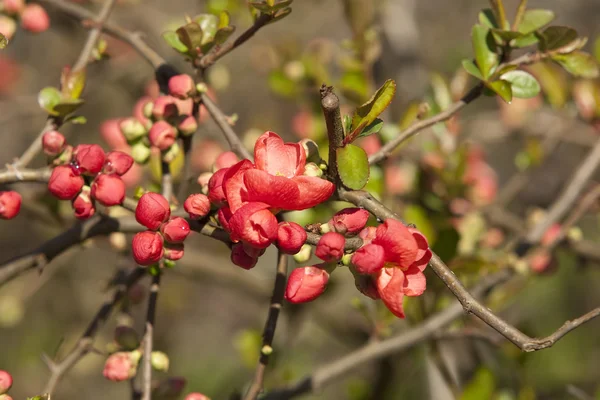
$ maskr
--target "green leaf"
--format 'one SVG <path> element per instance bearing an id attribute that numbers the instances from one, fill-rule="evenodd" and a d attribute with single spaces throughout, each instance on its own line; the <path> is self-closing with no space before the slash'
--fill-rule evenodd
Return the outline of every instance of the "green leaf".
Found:
<path id="1" fill-rule="evenodd" d="M 189 49 L 180 39 L 177 33 L 172 31 L 167 31 L 162 34 L 163 39 L 167 42 L 168 45 L 177 51 L 181 53 L 186 53 L 190 50 Z"/>
<path id="2" fill-rule="evenodd" d="M 0 33 L 0 49 L 5 49 L 8 44 L 8 40 L 4 34 Z"/>
<path id="3" fill-rule="evenodd" d="M 528 98 L 535 97 L 541 90 L 540 86 L 536 79 L 530 73 L 520 70 L 515 70 L 503 74 L 500 78 L 511 83 L 511 88 L 513 96 L 519 98 Z"/>
<path id="4" fill-rule="evenodd" d="M 205 45 L 213 41 L 218 28 L 220 22 L 218 17 L 212 14 L 201 14 L 194 17 L 194 21 L 198 24 L 202 33 L 202 36 L 200 41 L 200 45 Z"/>
<path id="5" fill-rule="evenodd" d="M 573 42 L 578 39 L 578 34 L 574 29 L 563 26 L 552 26 L 537 34 L 540 41 L 539 45 L 539 49 L 543 51 L 549 51 L 558 49 L 569 45 Z"/>
<path id="6" fill-rule="evenodd" d="M 484 80 L 484 78 L 479 70 L 472 60 L 471 60 L 466 59 L 462 60 L 462 65 L 465 70 L 471 75 L 480 80 Z"/>
<path id="7" fill-rule="evenodd" d="M 489 370 L 485 368 L 478 369 L 473 378 L 467 385 L 460 398 L 460 400 L 469 400 L 492 399 L 496 384 L 493 373 Z"/>
<path id="8" fill-rule="evenodd" d="M 235 26 L 229 26 L 218 29 L 218 30 L 215 35 L 214 39 L 214 43 L 217 44 L 223 44 L 231 35 L 235 30 Z"/>
<path id="9" fill-rule="evenodd" d="M 85 86 L 86 80 L 86 73 L 85 68 L 77 72 L 70 71 L 70 68 L 64 68 L 61 74 L 61 91 L 62 95 L 71 98 L 75 99 L 79 98 Z"/>
<path id="10" fill-rule="evenodd" d="M 336 150 L 338 172 L 343 184 L 349 188 L 355 190 L 360 190 L 365 186 L 369 178 L 369 168 L 368 157 L 365 151 L 356 145 L 349 144 Z"/>
<path id="11" fill-rule="evenodd" d="M 519 32 L 503 30 L 495 29 L 496 28 L 492 29 L 491 30 L 491 31 L 505 41 L 510 41 L 514 39 L 520 38 L 524 36 L 525 35 Z"/>
<path id="12" fill-rule="evenodd" d="M 518 32 L 525 34 L 533 32 L 541 28 L 549 23 L 555 19 L 555 15 L 553 11 L 549 10 L 539 9 L 529 9 L 524 12 L 521 22 L 517 28 Z"/>
<path id="13" fill-rule="evenodd" d="M 55 115 L 61 116 L 65 116 L 73 112 L 83 105 L 84 101 L 81 99 L 63 99 L 59 103 L 54 106 Z"/>
<path id="14" fill-rule="evenodd" d="M 339 86 L 344 96 L 356 103 L 363 103 L 368 96 L 368 84 L 363 70 L 347 69 L 343 74 L 339 82 Z"/>
<path id="15" fill-rule="evenodd" d="M 578 51 L 570 53 L 557 55 L 552 57 L 553 60 L 558 62 L 565 70 L 575 76 L 586 78 L 594 78 L 598 77 L 599 73 L 598 65 L 595 60 L 590 54 Z"/>
<path id="16" fill-rule="evenodd" d="M 433 96 L 435 101 L 441 110 L 444 110 L 449 107 L 452 103 L 452 96 L 450 92 L 450 89 L 445 79 L 441 75 L 437 73 L 433 73 L 431 77 L 431 85 L 433 92 Z"/>
<path id="17" fill-rule="evenodd" d="M 79 116 L 75 115 L 65 120 L 65 122 L 70 122 L 73 124 L 86 124 L 87 122 L 87 120 L 85 116 Z"/>
<path id="18" fill-rule="evenodd" d="M 223 11 L 219 13 L 219 20 L 218 29 L 224 28 L 229 26 L 230 22 L 230 16 L 228 12 L 227 11 Z"/>
<path id="19" fill-rule="evenodd" d="M 268 79 L 268 83 L 271 90 L 280 95 L 286 97 L 294 97 L 297 93 L 298 89 L 298 85 L 286 75 L 283 71 L 279 70 L 274 70 L 269 74 Z"/>
<path id="20" fill-rule="evenodd" d="M 504 80 L 499 80 L 492 82 L 486 82 L 486 86 L 500 96 L 505 102 L 510 104 L 512 100 L 512 93 L 511 84 Z"/>
<path id="21" fill-rule="evenodd" d="M 386 81 L 366 103 L 358 107 L 355 111 L 352 118 L 351 132 L 349 136 L 351 141 L 367 126 L 371 124 L 390 104 L 396 91 L 396 82 L 390 79 Z"/>
<path id="22" fill-rule="evenodd" d="M 289 8 L 280 9 L 282 10 L 277 11 L 269 21 L 268 24 L 270 24 L 278 21 L 281 20 L 289 15 L 292 11 L 292 9 L 288 7 Z"/>
<path id="23" fill-rule="evenodd" d="M 512 47 L 518 48 L 522 48 L 530 46 L 536 44 L 539 40 L 535 33 L 531 33 L 526 35 L 519 38 L 514 39 L 514 40 L 511 44 Z"/>
<path id="24" fill-rule="evenodd" d="M 363 129 L 363 130 L 357 137 L 357 138 L 364 137 L 368 136 L 372 134 L 378 133 L 383 127 L 384 121 L 378 118 L 377 119 Z"/>
<path id="25" fill-rule="evenodd" d="M 496 18 L 492 9 L 486 8 L 481 11 L 478 16 L 479 22 L 480 24 L 489 28 L 500 28 L 496 20 Z"/>
<path id="26" fill-rule="evenodd" d="M 176 33 L 181 41 L 190 52 L 196 49 L 201 46 L 202 42 L 203 34 L 202 30 L 199 24 L 195 22 L 191 22 L 177 29 Z"/>
<path id="27" fill-rule="evenodd" d="M 489 78 L 498 62 L 498 56 L 495 52 L 495 43 L 490 31 L 490 29 L 481 25 L 474 25 L 472 29 L 472 44 L 475 55 L 475 59 L 479 70 L 484 78 Z"/>
<path id="28" fill-rule="evenodd" d="M 344 133 L 347 135 L 351 128 L 352 119 L 350 115 L 346 115 L 343 117 L 343 121 Z"/>
<path id="29" fill-rule="evenodd" d="M 51 115 L 57 116 L 58 114 L 54 109 L 55 106 L 61 102 L 62 98 L 61 94 L 59 90 L 53 87 L 46 87 L 39 92 L 38 97 L 38 103 L 42 109 Z"/>

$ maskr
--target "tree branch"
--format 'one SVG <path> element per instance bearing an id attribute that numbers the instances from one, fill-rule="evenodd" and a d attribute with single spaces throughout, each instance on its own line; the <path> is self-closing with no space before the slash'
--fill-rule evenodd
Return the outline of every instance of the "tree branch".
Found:
<path id="1" fill-rule="evenodd" d="M 324 84 L 320 88 L 321 101 L 321 105 L 326 124 L 329 143 L 328 174 L 329 178 L 337 182 L 339 182 L 336 158 L 336 150 L 344 145 L 344 130 L 341 118 L 340 109 L 340 104 L 339 99 L 333 91 L 333 87 L 328 87 Z"/>
<path id="2" fill-rule="evenodd" d="M 19 169 L 9 166 L 6 170 L 0 171 L 0 184 L 7 184 L 19 182 L 32 182 L 47 183 L 51 174 L 52 170 L 47 168 L 37 169 Z"/>
<path id="3" fill-rule="evenodd" d="M 141 400 L 151 400 L 152 380 L 152 373 L 151 356 L 153 345 L 153 332 L 155 321 L 158 295 L 160 287 L 160 282 L 161 274 L 159 270 L 153 277 L 152 283 L 150 289 L 150 293 L 147 312 L 145 330 L 143 349 L 142 368 L 142 395 Z"/>

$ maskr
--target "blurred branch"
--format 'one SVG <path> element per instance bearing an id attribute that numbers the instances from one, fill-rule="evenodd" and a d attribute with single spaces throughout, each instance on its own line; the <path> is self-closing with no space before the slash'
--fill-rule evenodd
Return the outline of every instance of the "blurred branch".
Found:
<path id="1" fill-rule="evenodd" d="M 265 371 L 269 361 L 269 357 L 273 350 L 272 345 L 278 318 L 281 309 L 285 291 L 287 276 L 288 256 L 279 250 L 278 255 L 278 261 L 268 316 L 263 332 L 263 338 L 259 362 L 255 374 L 253 382 L 244 398 L 246 400 L 255 400 L 262 391 Z"/>
<path id="2" fill-rule="evenodd" d="M 78 58 L 72 68 L 72 73 L 76 73 L 84 70 L 90 59 L 91 55 L 103 29 L 104 24 L 108 18 L 117 0 L 106 0 L 103 5 L 102 8 L 94 22 L 94 26 L 89 33 L 83 48 L 80 53 Z"/>
<path id="3" fill-rule="evenodd" d="M 32 182 L 47 183 L 50 177 L 52 170 L 47 168 L 37 169 L 19 169 L 9 165 L 6 170 L 0 171 L 0 184 L 7 184 L 19 182 Z"/>
<path id="4" fill-rule="evenodd" d="M 161 166 L 162 175 L 161 184 L 161 188 L 163 196 L 170 204 L 173 193 L 173 182 L 169 164 L 168 162 L 162 161 Z"/>
<path id="5" fill-rule="evenodd" d="M 17 173 L 17 174 L 22 173 L 18 168 L 26 167 L 35 157 L 39 153 L 42 148 L 42 144 L 41 140 L 43 136 L 46 132 L 52 131 L 57 129 L 63 124 L 59 117 L 49 116 L 48 117 L 44 126 L 40 132 L 29 146 L 24 152 L 11 166 Z"/>
<path id="6" fill-rule="evenodd" d="M 130 287 L 145 275 L 145 269 L 138 267 L 130 272 L 117 287 L 110 299 L 103 303 L 83 334 L 71 351 L 58 363 L 50 359 L 45 355 L 42 357 L 50 370 L 51 374 L 43 393 L 52 394 L 62 377 L 78 362 L 88 353 L 92 350 L 92 346 L 94 337 L 98 331 L 107 320 L 113 309 L 123 298 Z"/>
<path id="7" fill-rule="evenodd" d="M 151 356 L 153 345 L 153 332 L 155 321 L 157 302 L 160 285 L 161 272 L 157 271 L 153 278 L 151 286 L 146 319 L 144 341 L 143 348 L 142 369 L 142 395 L 141 400 L 151 400 L 152 380 L 152 373 Z"/>

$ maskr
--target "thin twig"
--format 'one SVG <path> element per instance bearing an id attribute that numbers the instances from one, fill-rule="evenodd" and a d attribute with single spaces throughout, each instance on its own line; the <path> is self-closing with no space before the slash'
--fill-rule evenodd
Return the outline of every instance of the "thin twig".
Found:
<path id="1" fill-rule="evenodd" d="M 152 378 L 152 373 L 151 356 L 153 345 L 153 333 L 155 322 L 158 295 L 159 293 L 161 273 L 157 272 L 153 277 L 151 286 L 146 319 L 142 365 L 142 395 L 141 400 L 151 400 Z"/>
<path id="2" fill-rule="evenodd" d="M 9 167 L 6 170 L 0 171 L 0 184 L 7 184 L 19 182 L 32 182 L 47 183 L 50 177 L 52 170 L 47 168 L 35 169 L 17 169 Z"/>
<path id="3" fill-rule="evenodd" d="M 162 194 L 165 198 L 170 204 L 173 193 L 173 182 L 171 173 L 169 163 L 162 161 L 161 165 L 162 173 L 161 186 Z"/>
<path id="4" fill-rule="evenodd" d="M 49 116 L 46 121 L 45 125 L 33 141 L 24 152 L 12 165 L 17 171 L 22 172 L 18 169 L 25 167 L 30 164 L 37 155 L 42 149 L 42 138 L 45 133 L 51 131 L 58 129 L 62 124 L 62 122 L 60 118 Z"/>
<path id="5" fill-rule="evenodd" d="M 274 338 L 278 317 L 281 309 L 285 291 L 287 276 L 287 272 L 288 256 L 279 250 L 278 255 L 278 260 L 272 295 L 270 303 L 268 317 L 263 332 L 263 338 L 259 361 L 252 384 L 243 400 L 255 400 L 262 391 L 265 371 L 268 364 L 270 355 L 273 351 L 272 344 Z"/>

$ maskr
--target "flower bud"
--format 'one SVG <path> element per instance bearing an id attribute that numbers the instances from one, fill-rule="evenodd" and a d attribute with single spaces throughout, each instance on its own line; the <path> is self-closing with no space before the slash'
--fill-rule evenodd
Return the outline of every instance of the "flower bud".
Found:
<path id="1" fill-rule="evenodd" d="M 301 303 L 311 301 L 320 296 L 324 291 L 330 275 L 322 269 L 315 266 L 308 266 L 295 269 L 290 275 L 288 279 L 285 295 L 285 299 L 292 303 Z"/>
<path id="2" fill-rule="evenodd" d="M 194 219 L 198 219 L 202 218 L 207 215 L 210 211 L 210 202 L 207 196 L 200 194 L 192 194 L 186 199 L 184 203 L 184 207 L 185 211 L 189 214 L 190 218 Z"/>
<path id="3" fill-rule="evenodd" d="M 144 125 L 137 119 L 132 117 L 121 120 L 119 126 L 122 133 L 127 142 L 131 143 L 141 138 L 146 135 L 148 131 Z"/>
<path id="4" fill-rule="evenodd" d="M 173 97 L 169 96 L 160 96 L 153 102 L 152 116 L 157 120 L 167 119 L 172 117 L 178 115 L 178 108 Z"/>
<path id="5" fill-rule="evenodd" d="M 60 132 L 56 131 L 50 131 L 45 133 L 42 137 L 42 145 L 44 153 L 50 156 L 56 156 L 62 152 L 66 143 L 66 139 Z"/>
<path id="6" fill-rule="evenodd" d="M 151 354 L 151 362 L 152 368 L 156 370 L 156 371 L 167 372 L 169 368 L 169 359 L 167 355 L 163 352 L 157 351 L 153 351 Z"/>
<path id="7" fill-rule="evenodd" d="M 138 100 L 134 106 L 132 115 L 145 127 L 149 127 L 153 124 L 149 118 L 151 117 L 153 105 L 151 97 L 144 96 Z"/>
<path id="8" fill-rule="evenodd" d="M 213 168 L 213 173 L 223 168 L 228 168 L 239 162 L 239 160 L 236 154 L 230 151 L 226 151 L 218 155 L 214 163 Z"/>
<path id="9" fill-rule="evenodd" d="M 164 256 L 167 260 L 176 261 L 180 259 L 184 256 L 184 245 L 183 243 L 175 244 L 169 243 L 165 243 L 164 248 Z"/>
<path id="10" fill-rule="evenodd" d="M 43 7 L 37 4 L 28 4 L 25 8 L 21 14 L 21 26 L 25 29 L 31 32 L 35 33 L 39 33 L 44 31 L 48 29 L 50 24 L 50 20 L 48 15 Z"/>
<path id="11" fill-rule="evenodd" d="M 111 151 L 106 155 L 106 159 L 104 165 L 103 172 L 107 174 L 116 174 L 120 176 L 125 174 L 129 170 L 133 164 L 134 160 L 131 156 L 121 151 Z"/>
<path id="12" fill-rule="evenodd" d="M 103 122 L 100 126 L 100 134 L 103 139 L 110 148 L 115 149 L 119 149 L 126 148 L 128 145 L 127 141 L 120 127 L 121 119 L 116 119 L 110 119 Z"/>
<path id="13" fill-rule="evenodd" d="M 4 394 L 5 393 L 11 388 L 13 381 L 11 374 L 6 371 L 2 370 L 0 370 L 0 394 Z"/>
<path id="14" fill-rule="evenodd" d="M 320 258 L 324 261 L 329 262 L 335 261 L 341 259 L 344 253 L 345 240 L 344 236 L 338 233 L 334 232 L 328 232 L 322 236 L 316 246 L 315 255 Z"/>
<path id="15" fill-rule="evenodd" d="M 162 223 L 167 221 L 170 216 L 170 209 L 169 202 L 160 194 L 152 192 L 147 192 L 139 200 L 136 209 L 135 214 L 137 222 L 138 222 L 149 229 L 154 230 L 158 229 Z"/>
<path id="16" fill-rule="evenodd" d="M 247 270 L 251 269 L 255 267 L 259 257 L 254 257 L 246 253 L 244 246 L 240 243 L 238 243 L 233 245 L 232 249 L 231 258 L 232 263 L 242 268 Z"/>
<path id="17" fill-rule="evenodd" d="M 210 400 L 210 398 L 202 394 L 197 392 L 195 392 L 187 394 L 184 400 Z"/>
<path id="18" fill-rule="evenodd" d="M 144 143 L 140 141 L 140 142 L 133 144 L 131 148 L 131 155 L 134 161 L 139 164 L 143 164 L 147 163 L 151 155 L 151 151 L 149 147 Z"/>
<path id="19" fill-rule="evenodd" d="M 359 208 L 347 208 L 336 213 L 328 223 L 331 230 L 342 234 L 351 234 L 351 235 L 359 233 L 365 226 L 369 217 L 369 213 L 367 210 Z"/>
<path id="20" fill-rule="evenodd" d="M 280 222 L 278 227 L 277 238 L 277 247 L 283 252 L 287 254 L 295 254 L 299 252 L 306 241 L 307 237 L 307 234 L 303 227 L 296 223 L 292 222 Z"/>
<path id="21" fill-rule="evenodd" d="M 6 191 L 4 192 L 0 192 L 0 219 L 4 219 L 6 220 L 11 219 L 17 216 L 21 208 L 22 198 L 20 194 L 14 191 Z"/>
<path id="22" fill-rule="evenodd" d="M 132 247 L 133 257 L 136 262 L 141 265 L 144 266 L 150 265 L 159 261 L 162 257 L 164 253 L 163 244 L 163 238 L 159 233 L 150 231 L 145 231 L 135 234 L 132 243 Z"/>
<path id="23" fill-rule="evenodd" d="M 157 121 L 152 127 L 149 132 L 149 139 L 151 144 L 161 150 L 167 150 L 175 142 L 176 136 L 176 131 L 174 127 L 165 121 Z"/>
<path id="24" fill-rule="evenodd" d="M 193 134 L 197 131 L 198 127 L 198 124 L 194 116 L 186 116 L 182 121 L 178 123 L 177 128 L 180 133 L 184 136 L 189 136 Z"/>
<path id="25" fill-rule="evenodd" d="M 125 185 L 121 178 L 117 175 L 99 174 L 93 182 L 91 188 L 91 196 L 103 205 L 106 206 L 113 206 L 121 204 L 125 197 Z"/>
<path id="26" fill-rule="evenodd" d="M 181 155 L 181 149 L 178 143 L 174 142 L 167 150 L 162 152 L 162 161 L 169 163 L 173 162 L 177 157 Z"/>
<path id="27" fill-rule="evenodd" d="M 182 99 L 172 98 L 176 107 L 176 109 L 177 113 L 173 115 L 176 115 L 188 115 L 193 115 L 194 101 L 190 98 L 186 99 Z"/>
<path id="28" fill-rule="evenodd" d="M 357 250 L 352 257 L 351 261 L 358 273 L 363 274 L 371 274 L 380 270 L 385 265 L 385 250 L 382 246 L 375 244 L 367 244 Z"/>
<path id="29" fill-rule="evenodd" d="M 293 255 L 293 257 L 296 263 L 304 263 L 308 261 L 311 258 L 312 254 L 312 246 L 308 244 L 304 244 L 301 248 L 299 252 Z"/>
<path id="30" fill-rule="evenodd" d="M 316 163 L 308 163 L 305 165 L 305 169 L 303 175 L 307 176 L 316 177 L 321 177 L 323 176 L 323 172 Z"/>
<path id="31" fill-rule="evenodd" d="M 184 99 L 195 93 L 195 86 L 193 78 L 189 75 L 185 74 L 182 74 L 171 77 L 168 83 L 169 93 L 173 96 L 182 99 Z"/>
<path id="32" fill-rule="evenodd" d="M 9 40 L 11 40 L 17 28 L 17 26 L 16 21 L 12 18 L 8 16 L 0 14 L 0 32 Z"/>
<path id="33" fill-rule="evenodd" d="M 84 180 L 80 175 L 76 174 L 71 166 L 56 166 L 53 170 L 48 183 L 48 189 L 52 195 L 61 200 L 72 200 L 79 192 L 84 184 Z"/>
<path id="34" fill-rule="evenodd" d="M 8 14 L 17 14 L 21 12 L 24 8 L 25 6 L 25 1 L 23 0 L 3 0 L 1 10 Z"/>
<path id="35" fill-rule="evenodd" d="M 224 193 L 223 186 L 223 182 L 224 176 L 228 170 L 227 168 L 223 168 L 214 173 L 210 179 L 208 183 L 208 197 L 211 203 L 218 205 L 218 206 L 224 204 L 227 200 Z"/>
<path id="36" fill-rule="evenodd" d="M 93 144 L 83 144 L 75 147 L 73 151 L 73 156 L 77 166 L 81 174 L 95 175 L 101 171 L 105 160 L 105 154 L 103 149 L 99 145 Z"/>
<path id="37" fill-rule="evenodd" d="M 188 222 L 184 219 L 180 217 L 174 217 L 167 222 L 161 225 L 160 230 L 164 237 L 167 242 L 172 243 L 182 243 L 186 239 L 190 232 L 190 228 Z"/>
<path id="38" fill-rule="evenodd" d="M 72 202 L 72 206 L 74 210 L 74 214 L 77 219 L 84 220 L 89 218 L 95 214 L 95 208 L 90 192 L 90 187 L 84 186 L 79 194 L 75 198 Z"/>
<path id="39" fill-rule="evenodd" d="M 138 335 L 134 328 L 124 325 L 120 325 L 116 327 L 115 332 L 114 341 L 119 345 L 121 349 L 128 350 L 133 350 L 137 349 L 140 345 L 140 340 Z"/>
<path id="40" fill-rule="evenodd" d="M 136 374 L 139 361 L 141 355 L 139 351 L 134 351 L 132 352 L 118 352 L 109 356 L 105 363 L 103 374 L 106 379 L 117 382 L 127 380 L 133 378 Z"/>

